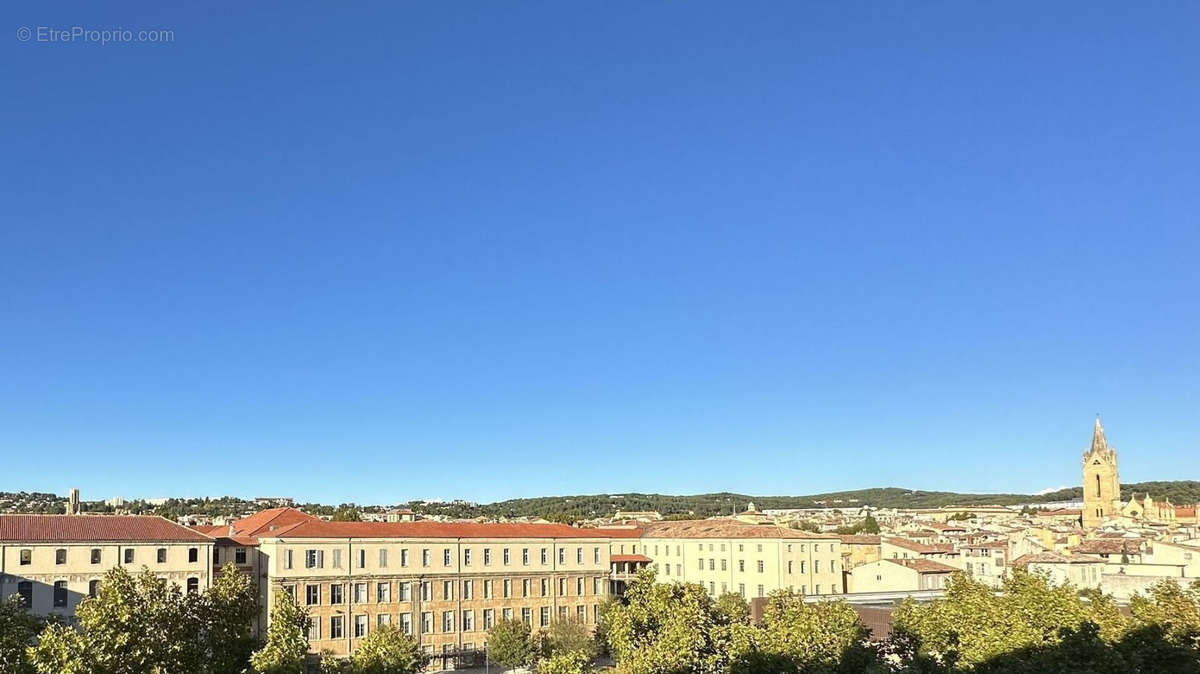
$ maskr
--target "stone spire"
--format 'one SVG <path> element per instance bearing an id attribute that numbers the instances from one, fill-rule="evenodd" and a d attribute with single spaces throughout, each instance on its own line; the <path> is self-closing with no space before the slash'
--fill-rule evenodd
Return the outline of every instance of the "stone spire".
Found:
<path id="1" fill-rule="evenodd" d="M 1104 432 L 1099 415 L 1097 415 L 1094 425 L 1093 435 L 1091 445 L 1091 452 L 1103 451 L 1108 449 Z"/>

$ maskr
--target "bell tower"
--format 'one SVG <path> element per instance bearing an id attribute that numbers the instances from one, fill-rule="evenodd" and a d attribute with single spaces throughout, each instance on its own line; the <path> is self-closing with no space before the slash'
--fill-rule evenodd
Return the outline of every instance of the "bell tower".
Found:
<path id="1" fill-rule="evenodd" d="M 1083 501 L 1082 524 L 1085 529 L 1098 527 L 1105 519 L 1119 515 L 1121 511 L 1120 490 L 1116 451 L 1108 447 L 1099 415 L 1094 426 L 1091 448 L 1083 454 Z"/>

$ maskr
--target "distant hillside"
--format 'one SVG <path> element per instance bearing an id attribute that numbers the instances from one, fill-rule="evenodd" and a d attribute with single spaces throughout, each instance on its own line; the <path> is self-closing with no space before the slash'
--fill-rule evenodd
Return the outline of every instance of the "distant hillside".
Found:
<path id="1" fill-rule="evenodd" d="M 461 501 L 445 502 L 413 501 L 403 505 L 419 513 L 463 518 L 478 517 L 520 517 L 533 516 L 568 522 L 611 516 L 617 511 L 656 511 L 666 516 L 685 517 L 706 517 L 743 511 L 751 501 L 760 509 L 812 508 L 824 506 L 851 509 L 866 505 L 887 508 L 920 508 L 948 506 L 1007 505 L 1077 500 L 1082 499 L 1082 487 L 1076 487 L 1039 495 L 1019 494 L 972 494 L 887 487 L 796 496 L 756 496 L 726 492 L 694 495 L 671 495 L 634 493 L 544 497 L 515 499 L 488 504 L 479 504 Z M 217 499 L 174 499 L 156 507 L 139 500 L 131 500 L 121 507 L 126 512 L 159 514 L 172 519 L 190 514 L 235 516 L 260 509 L 251 501 L 230 496 Z M 1168 498 L 1175 504 L 1192 504 L 1200 502 L 1200 481 L 1156 481 L 1122 485 L 1122 498 L 1126 500 L 1135 492 L 1140 497 L 1148 492 L 1157 500 Z M 64 512 L 65 498 L 51 494 L 0 493 L 0 512 Z M 299 506 L 309 512 L 331 516 L 336 509 L 383 510 L 380 506 L 359 506 L 352 504 L 327 505 L 307 503 Z M 84 502 L 84 509 L 89 512 L 112 512 L 114 508 L 99 502 Z"/>
<path id="2" fill-rule="evenodd" d="M 1082 486 L 1039 495 L 1021 494 L 974 494 L 917 490 L 889 487 L 796 496 L 756 496 L 724 492 L 720 493 L 680 496 L 636 493 L 544 497 L 508 500 L 490 504 L 442 503 L 413 502 L 407 505 L 418 512 L 462 517 L 485 516 L 538 516 L 564 520 L 586 519 L 611 515 L 618 510 L 653 510 L 665 515 L 686 515 L 706 517 L 743 511 L 751 500 L 760 509 L 810 508 L 825 505 L 850 509 L 861 506 L 919 508 L 953 505 L 1014 505 L 1027 503 L 1078 500 L 1082 498 Z M 1200 481 L 1161 481 L 1122 485 L 1122 498 L 1127 499 L 1134 493 L 1142 495 L 1149 491 L 1156 499 L 1169 498 L 1174 504 L 1189 504 L 1200 502 Z"/>

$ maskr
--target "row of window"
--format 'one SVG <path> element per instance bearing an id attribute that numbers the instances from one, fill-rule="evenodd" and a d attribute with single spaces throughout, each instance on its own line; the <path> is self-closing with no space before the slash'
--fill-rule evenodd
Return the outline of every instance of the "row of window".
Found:
<path id="1" fill-rule="evenodd" d="M 53 607 L 67 607 L 69 603 L 69 590 L 67 580 L 54 581 L 52 588 L 53 594 L 52 603 Z M 22 606 L 27 609 L 33 609 L 34 593 L 34 584 L 30 581 L 18 581 L 17 586 L 17 595 Z M 199 592 L 199 578 L 191 577 L 186 580 L 186 590 L 190 595 Z M 94 578 L 88 582 L 88 597 L 94 597 L 98 594 L 101 581 Z"/>
<path id="2" fill-rule="evenodd" d="M 720 571 L 728 571 L 727 559 L 723 558 L 719 560 L 699 558 L 698 563 L 698 571 L 716 571 L 718 560 Z M 822 573 L 822 560 L 812 560 L 812 573 Z M 786 574 L 794 574 L 796 567 L 794 560 L 786 560 Z M 756 572 L 765 573 L 765 561 L 756 559 Z M 806 560 L 799 560 L 798 567 L 800 574 L 806 574 Z M 671 576 L 672 565 L 668 563 L 662 565 L 664 575 Z M 746 560 L 738 560 L 738 572 L 746 572 Z M 837 572 L 836 563 L 832 560 L 828 560 L 828 571 Z M 682 576 L 682 565 L 674 564 L 675 576 Z"/>
<path id="3" fill-rule="evenodd" d="M 247 564 L 247 549 L 243 547 L 238 547 L 234 549 L 233 560 L 235 564 L 242 565 Z M 221 550 L 220 548 L 214 547 L 213 554 L 213 560 L 214 564 L 220 564 L 221 562 L 220 556 Z"/>
<path id="4" fill-rule="evenodd" d="M 716 544 L 699 542 L 697 546 L 697 551 L 704 552 L 707 544 L 707 552 L 717 551 L 726 552 L 726 543 L 720 543 Z M 661 545 L 663 556 L 672 556 L 672 547 L 674 547 L 674 556 L 683 556 L 682 545 L 677 544 L 673 546 L 667 545 Z M 800 553 L 807 553 L 809 544 L 798 544 L 786 543 L 785 548 L 786 553 L 793 553 L 795 545 Z M 814 553 L 820 552 L 823 544 L 813 542 L 811 550 Z M 755 551 L 761 553 L 764 549 L 763 543 L 755 543 Z M 745 543 L 737 543 L 737 552 L 745 552 Z M 828 543 L 829 552 L 836 553 L 836 543 Z M 660 546 L 655 544 L 653 552 L 656 557 L 660 554 Z"/>
<path id="5" fill-rule="evenodd" d="M 724 582 L 720 583 L 720 595 L 717 591 L 717 583 L 710 581 L 708 587 L 709 595 L 716 597 L 729 592 L 729 588 L 728 584 Z M 744 599 L 748 599 L 745 584 L 739 583 L 737 586 L 737 593 L 741 595 Z M 764 584 L 758 584 L 756 597 L 766 597 L 766 592 Z M 792 589 L 798 589 L 801 594 L 808 595 L 808 585 L 801 585 L 797 587 L 792 585 Z M 821 595 L 823 586 L 820 583 L 814 586 L 814 594 Z M 836 585 L 830 584 L 828 590 L 830 594 L 834 594 L 838 593 L 838 589 Z"/>
<path id="6" fill-rule="evenodd" d="M 309 606 L 322 605 L 323 591 L 327 593 L 328 604 L 336 605 L 345 603 L 346 585 L 341 583 L 327 584 L 305 584 L 303 603 Z M 391 603 L 393 584 L 389 582 L 366 583 L 359 582 L 350 584 L 354 604 L 369 603 L 372 589 L 376 603 Z M 475 598 L 476 580 L 446 580 L 441 582 L 439 599 L 445 601 L 456 599 L 455 592 L 458 588 L 458 599 L 471 600 Z M 558 578 L 557 597 L 573 596 L 587 596 L 587 583 L 585 578 L 577 577 L 572 584 L 567 578 Z M 403 581 L 396 583 L 398 602 L 411 602 L 414 582 Z M 434 581 L 420 581 L 417 586 L 421 601 L 434 601 Z M 483 599 L 495 598 L 495 580 L 487 579 L 480 583 Z M 514 579 L 503 579 L 500 583 L 500 596 L 504 598 L 514 597 Z M 534 596 L 533 579 L 520 579 L 521 598 Z M 537 596 L 546 597 L 551 595 L 551 578 L 541 578 L 537 588 L 541 591 Z M 604 595 L 604 580 L 593 576 L 591 584 L 591 595 Z M 286 585 L 283 590 L 295 597 L 296 585 Z"/>
<path id="7" fill-rule="evenodd" d="M 19 549 L 19 565 L 32 565 L 33 549 Z M 55 565 L 65 565 L 68 561 L 68 548 L 57 548 L 55 552 Z M 93 547 L 90 551 L 90 564 L 99 564 L 103 563 L 103 549 Z M 135 548 L 123 548 L 122 552 L 123 564 L 135 564 Z M 156 548 L 156 562 L 162 564 L 167 562 L 167 548 Z M 199 559 L 199 548 L 188 548 L 188 563 L 196 563 Z"/>
<path id="8" fill-rule="evenodd" d="M 325 551 L 320 549 L 305 549 L 304 554 L 304 568 L 325 568 Z M 355 550 L 355 568 L 366 568 L 368 553 L 366 549 Z M 387 568 L 389 564 L 389 549 L 381 548 L 377 550 L 377 562 L 379 568 Z M 430 548 L 421 549 L 421 566 L 428 567 L 432 565 L 433 552 Z M 331 551 L 332 555 L 331 564 L 332 568 L 342 568 L 342 549 L 336 548 Z M 453 565 L 453 550 L 445 547 L 442 551 L 442 567 L 449 567 Z M 474 559 L 473 550 L 465 547 L 462 551 L 462 566 L 472 566 Z M 402 548 L 399 552 L 399 567 L 410 567 L 409 550 Z M 492 548 L 483 549 L 482 562 L 484 566 L 491 566 L 493 562 Z M 511 565 L 512 550 L 504 547 L 501 552 L 502 565 Z M 530 548 L 521 548 L 521 563 L 525 566 L 530 565 L 531 555 Z M 293 568 L 294 560 L 294 550 L 286 550 L 284 566 L 289 569 Z M 584 564 L 585 549 L 577 546 L 574 556 L 576 564 Z M 541 565 L 549 564 L 549 548 L 542 547 L 539 552 Z M 558 562 L 561 566 L 567 563 L 567 548 L 558 547 Z M 600 547 L 593 547 L 592 552 L 593 563 L 600 564 L 602 555 Z"/>
<path id="9" fill-rule="evenodd" d="M 440 629 L 435 630 L 437 617 L 434 612 L 421 612 L 420 617 L 421 634 L 446 634 L 461 631 L 465 633 L 490 630 L 496 624 L 497 610 L 488 608 L 481 611 L 482 624 L 477 626 L 475 610 L 441 612 Z M 328 631 L 326 636 L 322 635 L 323 618 L 310 619 L 308 625 L 308 641 L 318 641 L 323 639 L 336 640 L 345 638 L 345 616 L 335 615 L 327 618 Z M 582 624 L 588 621 L 587 606 L 577 605 L 573 613 L 567 605 L 559 607 L 559 620 L 575 619 Z M 365 638 L 368 634 L 369 616 L 365 614 L 352 615 L 352 638 Z M 399 613 L 398 625 L 405 634 L 413 635 L 413 613 Z M 551 623 L 552 607 L 543 605 L 539 609 L 538 626 L 545 627 Z M 533 608 L 521 608 L 521 619 L 531 627 L 535 626 L 533 620 Z M 376 625 L 382 626 L 392 624 L 392 614 L 377 614 Z M 502 620 L 514 620 L 514 608 L 502 608 L 499 615 Z M 593 624 L 598 621 L 599 605 L 592 605 L 591 620 Z"/>

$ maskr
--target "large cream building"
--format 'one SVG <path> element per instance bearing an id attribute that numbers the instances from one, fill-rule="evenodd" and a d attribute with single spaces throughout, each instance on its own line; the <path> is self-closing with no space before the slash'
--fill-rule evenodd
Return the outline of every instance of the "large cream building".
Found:
<path id="1" fill-rule="evenodd" d="M 202 592 L 211 585 L 211 559 L 214 542 L 210 537 L 159 517 L 141 516 L 33 515 L 0 515 L 0 601 L 17 594 L 33 614 L 73 617 L 76 605 L 84 598 L 95 595 L 105 571 L 122 565 L 135 574 L 145 568 L 191 592 Z"/>
<path id="2" fill-rule="evenodd" d="M 841 542 L 838 534 L 816 534 L 770 525 L 756 525 L 725 519 L 649 523 L 643 526 L 640 541 L 641 553 L 652 559 L 658 582 L 684 582 L 701 584 L 714 598 L 730 591 L 749 599 L 765 596 L 776 590 L 789 589 L 808 595 L 842 594 L 843 590 Z"/>
<path id="3" fill-rule="evenodd" d="M 312 617 L 309 640 L 312 652 L 328 651 L 340 655 L 350 654 L 377 625 L 391 623 L 415 637 L 424 650 L 436 656 L 482 649 L 488 628 L 502 619 L 521 619 L 536 630 L 557 619 L 573 619 L 594 627 L 600 606 L 608 592 L 610 538 L 597 531 L 555 524 L 499 524 L 416 522 L 340 522 L 304 521 L 258 535 L 261 568 L 266 572 L 264 611 L 279 592 L 291 593 Z"/>

